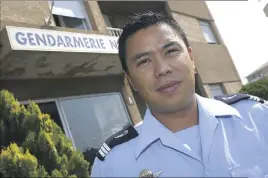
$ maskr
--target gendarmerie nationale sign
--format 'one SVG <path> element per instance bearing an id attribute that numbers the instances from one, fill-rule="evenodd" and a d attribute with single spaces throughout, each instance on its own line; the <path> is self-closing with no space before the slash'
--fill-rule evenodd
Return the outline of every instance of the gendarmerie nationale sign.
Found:
<path id="1" fill-rule="evenodd" d="M 118 37 L 114 37 L 105 35 L 100 35 L 80 33 L 68 32 L 61 31 L 40 29 L 19 27 L 14 27 L 8 26 L 6 27 L 12 50 L 20 50 L 43 51 L 52 51 L 73 52 L 77 52 L 100 53 L 118 53 L 118 45 L 117 43 Z"/>

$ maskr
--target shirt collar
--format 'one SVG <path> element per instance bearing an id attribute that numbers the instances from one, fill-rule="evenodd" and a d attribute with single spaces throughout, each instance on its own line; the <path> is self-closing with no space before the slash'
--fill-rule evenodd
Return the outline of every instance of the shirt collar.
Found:
<path id="1" fill-rule="evenodd" d="M 154 117 L 149 109 L 147 109 L 145 113 L 144 119 L 142 124 L 140 127 L 139 139 L 135 155 L 137 159 L 143 151 L 150 146 L 150 144 L 157 140 L 162 136 L 162 137 L 170 132 L 167 128 Z"/>
<path id="2" fill-rule="evenodd" d="M 199 106 L 202 108 L 207 115 L 210 115 L 216 117 L 216 118 L 220 117 L 224 118 L 223 117 L 229 118 L 226 116 L 236 116 L 236 117 L 241 119 L 241 116 L 239 112 L 234 108 L 233 107 L 222 102 L 217 100 L 206 98 L 203 97 L 196 94 L 196 97 L 198 105 Z M 200 113 L 200 110 L 199 111 Z"/>
<path id="3" fill-rule="evenodd" d="M 197 98 L 199 116 L 200 130 L 201 137 L 207 137 L 201 132 L 209 133 L 207 129 L 211 130 L 211 133 L 215 131 L 218 122 L 216 117 L 229 118 L 225 116 L 236 116 L 239 118 L 241 118 L 240 114 L 233 108 L 219 101 L 214 100 L 202 97 L 196 94 L 196 100 Z M 137 159 L 140 156 L 142 152 L 149 148 L 150 144 L 157 140 L 161 138 L 165 138 L 172 137 L 173 133 L 169 130 L 152 115 L 151 111 L 148 108 L 145 113 L 144 120 L 140 128 L 139 139 L 137 147 L 135 153 Z M 207 145 L 206 141 L 202 141 L 203 143 Z"/>

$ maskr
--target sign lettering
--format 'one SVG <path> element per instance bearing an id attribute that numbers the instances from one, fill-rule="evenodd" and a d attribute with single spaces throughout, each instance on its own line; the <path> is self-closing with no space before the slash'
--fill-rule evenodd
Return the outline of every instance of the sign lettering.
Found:
<path id="1" fill-rule="evenodd" d="M 105 35 L 85 34 L 81 33 L 76 33 L 60 31 L 39 29 L 18 27 L 9 27 L 11 26 L 7 27 L 6 26 L 9 37 L 12 49 L 15 50 L 25 50 L 48 51 L 54 51 L 77 52 L 102 53 L 118 53 L 118 45 L 117 43 L 118 37 L 114 37 Z"/>

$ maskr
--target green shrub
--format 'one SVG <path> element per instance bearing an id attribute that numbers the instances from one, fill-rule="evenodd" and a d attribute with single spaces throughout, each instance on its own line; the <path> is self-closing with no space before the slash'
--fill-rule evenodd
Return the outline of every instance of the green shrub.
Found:
<path id="1" fill-rule="evenodd" d="M 27 108 L 21 106 L 11 93 L 5 90 L 0 91 L 0 144 L 1 148 L 0 157 L 0 172 L 3 176 L 14 177 L 20 176 L 27 177 L 89 177 L 89 162 L 85 160 L 82 153 L 73 149 L 71 141 L 67 138 L 59 126 L 52 120 L 48 114 L 41 113 L 39 106 L 33 102 L 30 103 Z"/>
<path id="2" fill-rule="evenodd" d="M 266 77 L 264 78 L 259 80 L 255 82 L 249 83 L 245 85 L 241 88 L 240 93 L 246 93 L 252 95 L 257 96 L 263 99 L 268 100 L 268 77 Z"/>
<path id="3" fill-rule="evenodd" d="M 10 146 L 3 150 L 2 151 L 0 157 L 1 162 L 0 163 L 0 171 L 2 172 L 5 177 L 43 177 L 47 176 L 47 173 L 43 167 L 38 167 L 38 162 L 35 156 L 33 156 L 30 152 L 29 154 L 29 150 L 24 151 L 24 148 L 20 147 L 18 147 L 16 143 L 11 143 Z"/>

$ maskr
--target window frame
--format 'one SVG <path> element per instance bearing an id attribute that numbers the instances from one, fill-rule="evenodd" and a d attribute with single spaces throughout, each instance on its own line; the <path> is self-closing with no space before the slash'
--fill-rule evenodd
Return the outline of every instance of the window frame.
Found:
<path id="1" fill-rule="evenodd" d="M 212 27 L 209 21 L 201 19 L 198 19 L 198 22 L 201 29 L 203 35 L 206 40 L 207 43 L 210 44 L 218 44 L 217 36 L 216 36 L 215 32 Z M 203 28 L 206 27 L 210 30 L 209 31 L 208 35 L 210 39 L 213 39 L 210 41 L 209 42 L 205 36 L 205 30 L 204 32 Z M 214 36 L 211 36 L 212 35 Z"/>
<path id="2" fill-rule="evenodd" d="M 81 7 L 83 12 L 82 13 L 84 14 L 84 18 L 78 17 L 68 16 L 61 14 L 54 14 L 53 11 L 53 7 L 55 6 L 51 7 L 51 5 L 50 1 L 57 1 L 55 0 L 48 0 L 49 6 L 51 10 L 51 16 L 53 17 L 55 26 L 57 26 L 56 23 L 54 16 L 56 16 L 58 19 L 60 24 L 63 24 L 63 26 L 61 25 L 60 27 L 70 28 L 71 27 L 66 27 L 65 23 L 63 19 L 63 16 L 71 18 L 76 18 L 81 19 L 82 22 L 84 27 L 84 30 L 93 30 L 91 22 L 88 16 L 88 14 L 86 10 L 85 5 L 84 6 L 83 1 L 77 1 Z M 77 28 L 72 28 L 75 29 L 79 29 Z"/>
<path id="3" fill-rule="evenodd" d="M 69 125 L 68 120 L 64 112 L 64 109 L 62 105 L 62 100 L 69 100 L 82 98 L 86 98 L 102 96 L 113 95 L 115 94 L 119 96 L 121 103 L 122 101 L 123 108 L 126 114 L 128 123 L 132 125 L 133 125 L 133 122 L 130 115 L 129 114 L 127 107 L 121 92 L 108 92 L 110 93 L 91 94 L 82 95 L 70 96 L 61 97 L 44 99 L 40 99 L 24 100 L 19 101 L 20 105 L 29 104 L 30 102 L 34 102 L 37 104 L 52 102 L 55 102 L 62 124 L 64 131 L 65 134 L 71 141 L 74 149 L 77 150 L 77 148 Z"/>
<path id="4" fill-rule="evenodd" d="M 71 27 L 67 27 L 65 22 L 63 18 L 66 17 L 70 18 L 74 18 L 75 17 L 71 17 L 59 15 L 53 14 L 54 21 L 56 16 L 59 21 L 60 28 L 61 27 L 69 28 Z M 77 19 L 81 20 L 83 27 L 84 27 L 83 30 L 90 30 L 90 26 L 89 28 L 87 21 L 86 23 L 86 19 L 78 18 Z M 80 29 L 78 28 L 71 28 L 74 29 Z"/>

